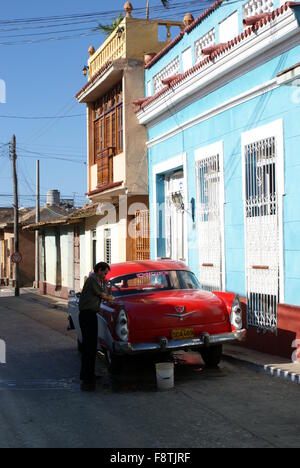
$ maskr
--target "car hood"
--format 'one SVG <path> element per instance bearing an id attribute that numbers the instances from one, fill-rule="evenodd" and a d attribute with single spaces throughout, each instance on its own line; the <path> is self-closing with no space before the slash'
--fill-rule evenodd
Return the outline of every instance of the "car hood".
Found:
<path id="1" fill-rule="evenodd" d="M 172 328 L 190 326 L 204 324 L 220 323 L 228 320 L 228 314 L 224 302 L 212 293 L 202 291 L 188 290 L 180 291 L 168 291 L 148 293 L 139 295 L 123 297 L 120 301 L 125 307 L 130 321 L 130 325 L 137 329 L 154 328 Z"/>

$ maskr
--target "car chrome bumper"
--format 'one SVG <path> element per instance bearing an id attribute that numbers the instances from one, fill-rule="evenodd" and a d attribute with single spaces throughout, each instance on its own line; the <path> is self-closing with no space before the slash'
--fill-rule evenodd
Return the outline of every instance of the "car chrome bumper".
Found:
<path id="1" fill-rule="evenodd" d="M 243 341 L 246 337 L 246 330 L 242 328 L 242 330 L 221 334 L 214 335 L 204 334 L 198 338 L 183 340 L 169 340 L 163 336 L 158 342 L 133 344 L 130 343 L 114 342 L 114 351 L 119 354 L 136 354 L 148 351 L 164 351 L 197 347 L 206 347 L 228 343 L 236 341 Z"/>

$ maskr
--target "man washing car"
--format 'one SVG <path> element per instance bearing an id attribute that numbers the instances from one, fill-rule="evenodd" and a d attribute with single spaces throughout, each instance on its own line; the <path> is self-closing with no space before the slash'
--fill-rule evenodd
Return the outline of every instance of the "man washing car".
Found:
<path id="1" fill-rule="evenodd" d="M 81 389 L 84 391 L 94 391 L 96 387 L 95 367 L 97 351 L 98 329 L 98 322 L 97 315 L 102 299 L 111 302 L 115 299 L 108 292 L 105 283 L 105 278 L 110 270 L 110 266 L 104 262 L 100 262 L 94 267 L 94 271 L 85 282 L 80 298 L 79 305 L 80 314 L 79 319 L 80 326 L 82 333 L 82 361 L 80 378 L 81 380 Z"/>

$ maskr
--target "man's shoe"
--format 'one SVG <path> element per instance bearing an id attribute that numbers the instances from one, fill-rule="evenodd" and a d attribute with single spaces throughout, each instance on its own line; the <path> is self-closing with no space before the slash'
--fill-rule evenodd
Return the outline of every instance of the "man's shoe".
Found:
<path id="1" fill-rule="evenodd" d="M 81 391 L 88 392 L 94 392 L 96 390 L 96 386 L 94 382 L 90 383 L 92 382 L 82 382 L 80 387 L 81 389 Z"/>

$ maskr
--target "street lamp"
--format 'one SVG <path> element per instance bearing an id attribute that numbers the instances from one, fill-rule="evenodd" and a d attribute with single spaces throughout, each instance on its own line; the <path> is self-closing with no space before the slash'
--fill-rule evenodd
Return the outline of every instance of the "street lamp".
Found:
<path id="1" fill-rule="evenodd" d="M 125 30 L 125 28 L 123 27 L 118 27 L 117 31 L 116 31 L 118 39 L 122 39 L 121 38 Z"/>
<path id="2" fill-rule="evenodd" d="M 89 66 L 84 66 L 83 70 L 82 71 L 84 76 L 87 76 L 89 68 Z"/>

